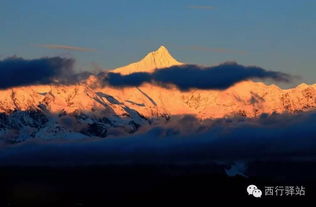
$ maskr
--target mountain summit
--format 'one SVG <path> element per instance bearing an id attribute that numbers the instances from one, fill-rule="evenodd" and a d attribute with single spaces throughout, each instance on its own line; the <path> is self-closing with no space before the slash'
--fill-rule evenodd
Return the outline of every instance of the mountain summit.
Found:
<path id="1" fill-rule="evenodd" d="M 137 62 L 116 69 L 111 72 L 114 72 L 119 73 L 124 75 L 136 72 L 152 72 L 156 69 L 165 68 L 170 67 L 175 65 L 179 65 L 183 64 L 172 57 L 168 50 L 165 46 L 160 46 L 159 49 L 158 49 L 147 54 L 144 58 Z"/>

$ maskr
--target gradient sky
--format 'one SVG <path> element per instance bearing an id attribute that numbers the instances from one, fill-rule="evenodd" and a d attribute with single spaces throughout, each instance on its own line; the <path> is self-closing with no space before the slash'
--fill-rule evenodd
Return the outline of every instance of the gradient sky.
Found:
<path id="1" fill-rule="evenodd" d="M 85 0 L 0 0 L 0 59 L 14 55 L 28 58 L 34 58 L 59 55 L 73 57 L 77 59 L 77 66 L 80 70 L 87 69 L 92 70 L 95 64 L 105 68 L 114 68 L 138 60 L 148 52 L 156 49 L 161 45 L 165 45 L 177 59 L 183 62 L 204 64 L 211 65 L 230 60 L 234 60 L 246 65 L 257 65 L 267 69 L 281 71 L 302 76 L 302 81 L 309 83 L 314 83 L 316 79 L 315 61 L 316 55 L 315 47 L 316 27 L 316 0 L 310 0 L 218 0 Z M 64 45 L 92 49 L 85 51 L 66 50 L 38 47 L 45 44 Z"/>

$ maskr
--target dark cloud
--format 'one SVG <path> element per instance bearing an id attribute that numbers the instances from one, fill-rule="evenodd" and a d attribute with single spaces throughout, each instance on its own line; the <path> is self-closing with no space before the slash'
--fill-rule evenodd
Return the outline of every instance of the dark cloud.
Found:
<path id="1" fill-rule="evenodd" d="M 69 58 L 55 57 L 47 57 L 36 59 L 31 59 L 29 60 L 17 57 L 11 57 L 1 60 L 0 61 L 0 88 L 3 89 L 19 86 L 24 86 L 38 84 L 48 84 L 62 82 L 69 82 L 72 78 L 77 79 L 80 75 L 77 77 L 73 77 L 74 73 L 73 68 L 74 60 Z"/>
<path id="2" fill-rule="evenodd" d="M 245 66 L 232 62 L 228 62 L 216 66 L 206 67 L 195 65 L 184 65 L 156 70 L 152 73 L 140 72 L 124 75 L 110 72 L 108 73 L 102 72 L 96 75 L 101 80 L 102 84 L 108 85 L 114 87 L 128 87 L 139 86 L 145 83 L 152 83 L 167 88 L 174 85 L 181 90 L 184 91 L 196 88 L 199 89 L 225 89 L 241 81 L 254 78 L 259 79 L 270 79 L 274 81 L 278 81 L 289 82 L 292 77 L 284 73 L 273 71 L 269 71 L 259 67 L 253 66 Z M 58 57 L 47 57 L 29 60 L 17 57 L 10 57 L 0 61 L 0 89 L 2 89 L 19 86 L 24 86 L 38 84 L 72 84 L 77 83 L 89 77 L 93 73 L 87 72 L 75 73 L 73 69 L 74 59 Z"/>
<path id="3" fill-rule="evenodd" d="M 124 87 L 139 86 L 145 83 L 151 83 L 165 87 L 169 87 L 170 84 L 174 85 L 181 90 L 185 91 L 191 89 L 225 89 L 241 81 L 252 79 L 270 79 L 274 81 L 289 82 L 293 78 L 289 75 L 281 72 L 265 70 L 265 69 L 255 66 L 245 66 L 232 62 L 228 62 L 216 66 L 206 67 L 195 65 L 189 65 L 173 66 L 169 68 L 155 70 L 153 73 L 139 72 L 127 75 L 123 75 L 116 73 L 107 73 L 104 82 L 109 85 L 115 87 Z"/>

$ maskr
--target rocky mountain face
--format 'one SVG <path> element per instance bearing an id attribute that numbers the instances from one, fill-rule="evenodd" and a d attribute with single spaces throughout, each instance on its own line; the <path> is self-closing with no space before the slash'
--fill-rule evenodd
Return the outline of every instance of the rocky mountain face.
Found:
<path id="1" fill-rule="evenodd" d="M 0 143 L 18 142 L 31 138 L 41 138 L 45 139 L 62 138 L 107 137 L 134 133 L 142 126 L 149 126 L 156 120 L 163 120 L 167 121 L 174 116 L 185 115 L 193 115 L 200 119 L 211 119 L 237 116 L 244 117 L 259 117 L 264 114 L 283 113 L 293 113 L 312 110 L 316 108 L 316 84 L 312 85 L 303 84 L 291 89 L 283 90 L 275 85 L 269 85 L 259 82 L 247 81 L 241 82 L 225 90 L 192 90 L 184 92 L 174 88 L 162 88 L 156 85 L 146 84 L 139 87 L 122 88 L 102 87 L 92 87 L 95 77 L 90 77 L 86 82 L 70 86 L 40 85 L 13 88 L 0 91 Z M 142 60 L 133 64 L 113 70 L 118 73 L 127 74 L 134 72 L 150 72 L 156 69 L 182 64 L 174 59 L 165 47 L 160 47 L 157 51 L 151 52 Z"/>

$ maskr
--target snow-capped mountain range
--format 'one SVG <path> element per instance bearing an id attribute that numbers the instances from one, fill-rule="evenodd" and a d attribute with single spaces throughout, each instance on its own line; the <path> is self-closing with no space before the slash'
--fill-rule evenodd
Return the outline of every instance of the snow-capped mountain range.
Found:
<path id="1" fill-rule="evenodd" d="M 95 87 L 96 77 L 91 75 L 87 80 L 79 84 L 71 85 L 38 85 L 12 88 L 0 91 L 0 139 L 2 143 L 21 141 L 32 137 L 45 139 L 58 138 L 104 137 L 136 132 L 140 126 L 149 125 L 155 120 L 166 120 L 179 115 L 193 115 L 200 119 L 206 119 L 221 118 L 233 116 L 252 117 L 258 117 L 263 114 L 284 113 L 293 113 L 312 110 L 316 108 L 316 84 L 311 85 L 301 84 L 294 88 L 284 90 L 273 84 L 269 85 L 261 82 L 243 81 L 225 90 L 192 90 L 183 92 L 175 88 L 163 88 L 156 85 L 146 84 L 138 87 L 115 88 L 106 86 L 100 87 Z M 151 72 L 157 69 L 183 64 L 172 57 L 167 49 L 163 46 L 157 50 L 149 53 L 141 60 L 126 66 L 115 69 L 111 72 L 127 75 L 134 72 Z"/>

